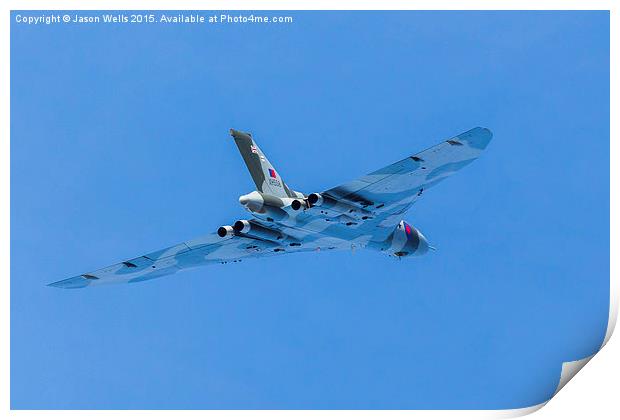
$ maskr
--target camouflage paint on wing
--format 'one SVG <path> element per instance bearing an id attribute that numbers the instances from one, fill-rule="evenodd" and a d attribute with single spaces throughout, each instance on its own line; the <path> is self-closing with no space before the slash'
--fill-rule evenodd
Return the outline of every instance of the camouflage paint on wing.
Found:
<path id="1" fill-rule="evenodd" d="M 423 151 L 357 179 L 321 193 L 343 203 L 348 203 L 352 208 L 371 213 L 369 218 L 353 220 L 343 215 L 341 221 L 322 215 L 320 207 L 313 207 L 306 210 L 291 223 L 290 230 L 301 230 L 344 239 L 359 246 L 371 245 L 383 242 L 391 235 L 402 216 L 425 191 L 470 163 L 478 157 L 490 142 L 492 134 L 488 129 L 477 127 Z M 288 228 L 281 228 L 284 232 Z"/>
<path id="2" fill-rule="evenodd" d="M 339 200 L 344 200 L 357 203 L 361 206 L 370 210 L 379 209 L 388 204 L 399 202 L 404 199 L 415 198 L 417 194 L 433 186 L 478 158 L 492 138 L 492 134 L 488 129 L 477 127 L 423 151 L 350 182 L 341 185 L 326 191 L 325 194 Z"/>
<path id="3" fill-rule="evenodd" d="M 213 234 L 189 241 L 104 268 L 50 284 L 62 288 L 79 288 L 104 284 L 140 282 L 174 273 L 181 270 L 209 264 L 236 262 L 246 258 L 319 250 L 348 249 L 355 247 L 374 249 L 398 256 L 409 255 L 420 247 L 425 252 L 429 244 L 420 232 L 400 219 L 423 192 L 476 159 L 487 146 L 492 137 L 491 131 L 483 128 L 474 128 L 449 140 L 357 179 L 321 193 L 333 206 L 306 206 L 301 210 L 291 211 L 291 201 L 307 200 L 303 194 L 290 190 L 284 183 L 248 133 L 230 130 L 259 191 L 272 195 L 263 197 L 256 192 L 240 197 L 240 204 L 257 194 L 261 204 L 272 204 L 278 206 L 278 220 L 256 214 L 261 217 L 237 222 L 257 226 L 256 231 L 240 232 L 224 237 Z M 269 231 L 277 233 L 270 239 L 257 234 Z M 279 190 L 277 183 L 266 181 L 271 175 L 281 183 Z"/>
<path id="4" fill-rule="evenodd" d="M 211 234 L 135 258 L 131 259 L 97 270 L 49 284 L 49 286 L 69 289 L 108 284 L 133 283 L 152 279 L 172 274 L 179 271 L 200 266 L 219 263 L 223 264 L 237 262 L 243 259 L 263 256 L 276 255 L 287 252 L 313 251 L 318 248 L 327 249 L 336 249 L 334 241 L 328 238 L 314 238 L 299 246 L 293 246 L 271 242 L 245 236 L 235 236 L 228 238 L 221 238 L 215 234 Z"/>

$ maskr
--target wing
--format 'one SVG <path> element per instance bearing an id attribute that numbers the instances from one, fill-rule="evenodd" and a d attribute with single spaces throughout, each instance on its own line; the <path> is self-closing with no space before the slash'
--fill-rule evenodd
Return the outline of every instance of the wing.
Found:
<path id="1" fill-rule="evenodd" d="M 123 261 L 107 267 L 49 284 L 49 286 L 71 289 L 97 285 L 140 282 L 172 274 L 182 270 L 210 264 L 238 262 L 245 258 L 275 255 L 279 255 L 287 253 L 313 250 L 317 249 L 317 243 L 310 241 L 300 246 L 289 246 L 246 236 L 237 235 L 226 238 L 221 238 L 216 234 L 211 234 L 135 258 Z"/>
<path id="2" fill-rule="evenodd" d="M 412 203 L 422 193 L 478 158 L 493 137 L 489 129 L 477 127 L 423 151 L 357 179 L 326 191 L 325 194 L 337 200 L 350 202 L 377 213 L 382 213 L 400 208 L 404 205 Z"/>
<path id="3" fill-rule="evenodd" d="M 53 283 L 48 285 L 63 288 L 81 288 L 95 285 L 140 282 L 175 273 L 182 270 L 209 264 L 237 262 L 247 258 L 321 249 L 344 249 L 356 241 L 362 243 L 371 240 L 383 240 L 394 228 L 398 216 L 409 208 L 416 198 L 429 188 L 476 159 L 487 146 L 492 137 L 491 131 L 483 128 L 475 128 L 469 131 L 356 180 L 328 190 L 322 193 L 339 201 L 347 202 L 372 212 L 373 217 L 361 223 L 341 223 L 326 219 L 317 209 L 311 208 L 305 215 L 298 217 L 295 224 L 289 227 L 273 224 L 272 229 L 278 229 L 288 236 L 300 240 L 287 243 L 277 243 L 245 235 L 222 238 L 215 234 L 208 235 L 103 268 Z"/>

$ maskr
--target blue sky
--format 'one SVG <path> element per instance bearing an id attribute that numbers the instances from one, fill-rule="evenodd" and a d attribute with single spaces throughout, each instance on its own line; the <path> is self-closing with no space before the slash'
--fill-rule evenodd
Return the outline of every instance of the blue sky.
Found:
<path id="1" fill-rule="evenodd" d="M 609 18 L 608 12 L 291 12 L 295 22 L 288 25 L 167 26 L 163 25 L 16 25 L 13 12 L 11 32 L 11 404 L 13 408 L 399 408 L 487 409 L 523 407 L 548 399 L 556 387 L 562 362 L 585 357 L 598 348 L 605 334 L 609 296 Z M 388 164 L 475 126 L 490 127 L 495 136 L 482 158 L 427 193 L 406 216 L 439 250 L 421 259 L 396 261 L 371 251 L 293 255 L 204 268 L 134 285 L 73 290 L 43 287 L 48 283 L 199 236 L 246 215 L 236 198 L 254 187 L 227 129 L 249 130 L 291 187 L 306 193 L 324 190 Z"/>

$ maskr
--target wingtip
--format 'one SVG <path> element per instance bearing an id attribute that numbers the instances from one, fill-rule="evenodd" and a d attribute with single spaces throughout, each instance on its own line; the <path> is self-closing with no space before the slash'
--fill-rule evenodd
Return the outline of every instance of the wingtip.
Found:
<path id="1" fill-rule="evenodd" d="M 52 287 L 64 289 L 70 289 L 83 288 L 89 286 L 91 282 L 91 280 L 83 278 L 82 276 L 77 276 L 71 278 L 50 283 L 45 286 Z"/>
<path id="2" fill-rule="evenodd" d="M 470 146 L 476 149 L 483 150 L 487 147 L 493 137 L 493 134 L 490 129 L 483 127 L 478 126 L 456 137 L 462 140 L 466 141 Z"/>
<path id="3" fill-rule="evenodd" d="M 488 128 L 484 127 L 480 127 L 481 129 L 482 130 L 488 134 L 489 138 L 489 140 L 493 138 L 493 132 Z"/>

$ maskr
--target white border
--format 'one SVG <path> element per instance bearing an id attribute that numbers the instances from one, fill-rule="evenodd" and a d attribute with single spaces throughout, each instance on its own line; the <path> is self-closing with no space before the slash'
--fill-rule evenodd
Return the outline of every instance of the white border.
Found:
<path id="1" fill-rule="evenodd" d="M 294 1 L 270 0 L 252 1 L 248 0 L 212 1 L 183 0 L 149 1 L 90 0 L 81 2 L 69 0 L 48 1 L 36 0 L 9 0 L 1 3 L 4 18 L 0 20 L 1 48 L 3 60 L 2 71 L 2 91 L 1 129 L 3 139 L 10 139 L 10 83 L 9 72 L 10 64 L 10 10 L 183 10 L 395 10 L 520 10 L 610 10 L 611 29 L 610 116 L 617 115 L 617 66 L 618 8 L 613 1 L 547 0 L 506 0 L 502 1 L 480 0 L 471 1 L 457 0 L 417 1 L 394 0 L 372 1 L 366 0 L 352 1 L 300 0 Z M 1 145 L 0 186 L 2 199 L 0 224 L 3 240 L 0 245 L 3 275 L 1 299 L 2 326 L 0 368 L 2 379 L 0 383 L 0 413 L 9 414 L 10 368 L 9 348 L 10 308 L 10 209 L 9 205 L 10 177 L 10 143 L 4 140 Z M 355 415 L 360 417 L 381 416 L 416 418 L 503 418 L 520 416 L 536 411 L 547 403 L 514 410 L 394 411 L 355 411 Z M 87 415 L 101 418 L 111 416 L 125 418 L 144 415 L 155 418 L 182 417 L 202 418 L 206 415 L 217 418 L 229 418 L 239 416 L 239 411 L 89 411 Z M 603 345 L 607 344 L 614 330 L 618 311 L 618 285 L 613 257 L 610 261 L 610 310 L 608 327 Z M 243 411 L 248 416 L 268 418 L 313 417 L 317 414 L 312 411 L 253 411 Z M 81 411 L 11 411 L 9 415 L 24 417 L 44 416 L 63 418 L 83 417 L 85 413 Z M 564 363 L 561 378 L 556 393 L 587 363 L 592 359 L 593 354 L 585 359 Z M 619 230 L 612 217 L 610 223 L 611 256 L 615 255 L 615 239 Z M 610 150 L 611 182 L 617 178 L 617 171 L 611 162 L 617 155 L 617 149 L 611 141 Z M 321 411 L 321 416 L 332 417 L 350 415 L 352 411 Z M 611 138 L 616 138 L 617 126 L 612 116 L 611 121 Z M 610 214 L 617 208 L 612 188 Z M 616 373 L 618 368 L 617 358 L 613 361 L 607 356 L 608 364 L 615 363 Z M 612 378 L 606 377 L 607 384 L 611 384 Z M 591 383 L 592 387 L 602 387 L 597 383 Z M 606 371 L 599 367 L 599 373 Z"/>

